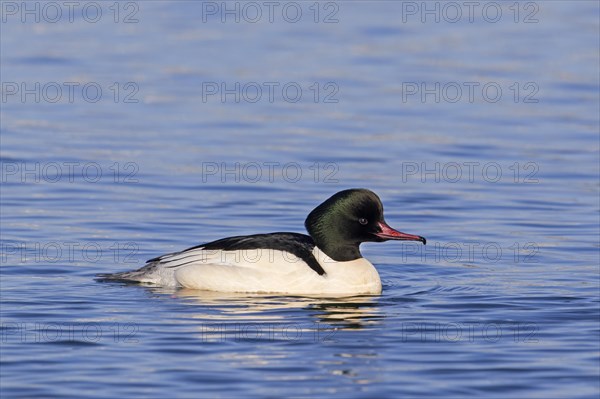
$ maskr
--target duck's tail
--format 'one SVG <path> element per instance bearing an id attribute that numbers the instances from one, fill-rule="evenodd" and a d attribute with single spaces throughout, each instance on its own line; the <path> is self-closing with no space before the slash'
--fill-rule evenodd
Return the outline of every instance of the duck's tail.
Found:
<path id="1" fill-rule="evenodd" d="M 155 283 L 155 280 L 154 276 L 159 272 L 160 266 L 160 262 L 150 262 L 139 269 L 131 271 L 112 273 L 102 273 L 96 275 L 96 280 L 101 281 L 114 281 L 144 283 Z"/>

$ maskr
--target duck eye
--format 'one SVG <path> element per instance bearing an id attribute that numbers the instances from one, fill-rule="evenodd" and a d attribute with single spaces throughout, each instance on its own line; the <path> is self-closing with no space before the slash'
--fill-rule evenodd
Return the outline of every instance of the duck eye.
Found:
<path id="1" fill-rule="evenodd" d="M 358 221 L 361 225 L 365 225 L 368 224 L 368 220 L 365 218 L 359 218 Z"/>

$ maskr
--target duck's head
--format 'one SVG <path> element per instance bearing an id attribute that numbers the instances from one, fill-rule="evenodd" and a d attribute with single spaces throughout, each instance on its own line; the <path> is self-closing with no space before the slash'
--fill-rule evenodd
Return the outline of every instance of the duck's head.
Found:
<path id="1" fill-rule="evenodd" d="M 403 233 L 392 228 L 385 222 L 383 215 L 383 206 L 378 196 L 370 190 L 364 189 L 348 189 L 335 194 L 317 207 L 309 214 L 305 222 L 305 227 L 319 248 L 335 261 L 348 261 L 361 258 L 359 246 L 362 242 L 381 242 L 389 240 L 419 241 L 426 245 L 426 239 L 420 236 Z"/>

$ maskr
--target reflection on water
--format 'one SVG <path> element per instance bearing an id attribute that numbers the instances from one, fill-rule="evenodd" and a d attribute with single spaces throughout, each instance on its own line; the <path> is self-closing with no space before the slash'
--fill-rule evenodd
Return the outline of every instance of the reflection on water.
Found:
<path id="1" fill-rule="evenodd" d="M 323 298 L 306 296 L 268 296 L 257 294 L 233 293 L 225 293 L 184 289 L 172 290 L 169 293 L 172 297 L 183 299 L 186 303 L 194 306 L 192 317 L 218 328 L 237 331 L 254 329 L 269 328 L 287 333 L 288 330 L 294 330 L 301 334 L 318 334 L 320 330 L 327 329 L 345 330 L 356 329 L 362 329 L 379 323 L 382 316 L 378 303 L 379 296 L 344 296 Z M 290 312 L 300 311 L 313 321 L 312 325 L 304 323 L 300 325 L 290 321 Z M 154 292 L 167 293 L 164 289 L 152 288 Z"/>

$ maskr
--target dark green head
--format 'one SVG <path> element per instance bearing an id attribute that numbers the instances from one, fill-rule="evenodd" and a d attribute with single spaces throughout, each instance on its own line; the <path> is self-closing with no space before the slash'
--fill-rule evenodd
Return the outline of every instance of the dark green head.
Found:
<path id="1" fill-rule="evenodd" d="M 406 240 L 426 242 L 425 238 L 419 236 L 402 233 L 391 228 L 384 220 L 382 203 L 377 195 L 368 189 L 348 189 L 335 194 L 317 207 L 309 214 L 305 222 L 305 227 L 317 246 L 330 257 L 337 261 L 348 261 L 361 258 L 359 246 L 362 242 L 381 242 L 389 240 Z"/>

